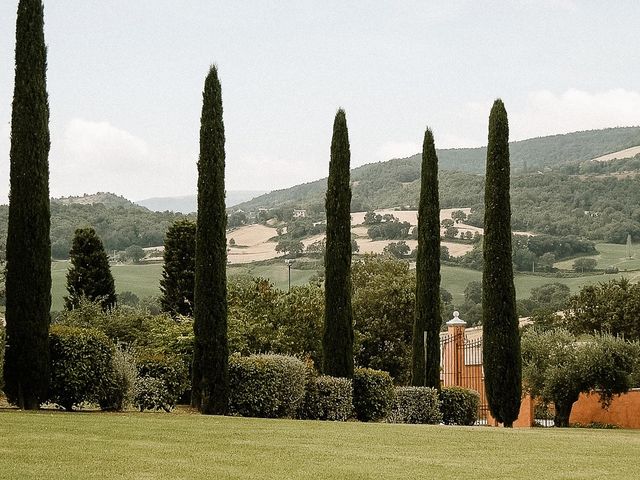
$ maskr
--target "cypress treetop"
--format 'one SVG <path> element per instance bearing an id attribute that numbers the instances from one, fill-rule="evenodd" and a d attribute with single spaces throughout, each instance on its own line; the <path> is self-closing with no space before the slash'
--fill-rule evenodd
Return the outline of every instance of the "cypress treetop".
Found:
<path id="1" fill-rule="evenodd" d="M 510 170 L 508 138 L 509 134 L 507 114 L 503 102 L 499 99 L 494 102 L 489 121 L 485 191 L 485 209 L 483 254 L 484 264 L 482 286 L 483 324 L 483 357 L 485 377 L 485 384 L 489 405 L 492 415 L 509 428 L 518 416 L 521 398 L 521 367 L 520 342 L 513 277 L 510 211 Z"/>
<path id="2" fill-rule="evenodd" d="M 160 286 L 162 294 L 161 299 L 161 304 L 164 311 L 172 315 L 193 316 L 195 269 L 196 224 L 184 218 L 173 223 L 168 230 L 165 238 L 164 249 L 164 264 Z"/>
<path id="3" fill-rule="evenodd" d="M 418 248 L 416 264 L 416 307 L 414 323 L 412 351 L 412 386 L 427 386 L 440 389 L 440 339 L 439 335 L 441 322 L 440 303 L 440 213 L 438 187 L 438 161 L 432 132 L 428 127 L 424 135 L 421 172 L 421 186 L 418 219 Z"/>
<path id="4" fill-rule="evenodd" d="M 326 232 L 325 267 L 325 316 L 323 338 L 323 373 L 339 377 L 353 377 L 353 331 L 351 297 L 351 228 L 350 209 L 351 199 L 350 176 L 350 150 L 345 111 L 339 108 L 334 121 L 326 202 L 327 227 Z"/>
<path id="5" fill-rule="evenodd" d="M 10 197 L 6 254 L 6 348 L 4 374 L 5 380 L 4 390 L 10 402 L 24 409 L 36 409 L 46 397 L 49 374 L 48 334 L 50 321 L 51 289 L 50 211 L 48 154 L 50 149 L 48 95 L 46 89 L 46 50 L 43 28 L 43 6 L 41 0 L 20 0 L 18 7 L 16 33 L 14 94 L 12 108 L 10 160 Z"/>

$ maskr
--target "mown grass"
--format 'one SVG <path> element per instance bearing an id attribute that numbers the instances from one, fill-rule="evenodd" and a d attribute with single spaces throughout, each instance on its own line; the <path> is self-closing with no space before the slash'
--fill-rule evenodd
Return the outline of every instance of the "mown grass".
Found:
<path id="1" fill-rule="evenodd" d="M 255 419 L 178 414 L 29 413 L 7 410 L 0 413 L 0 478 L 19 479 L 193 479 L 204 478 L 227 479 L 403 479 L 407 478 L 466 479 L 636 478 L 640 463 L 640 432 L 626 430 L 546 429 L 502 429 L 487 427 L 458 427 L 347 423 Z"/>
<path id="2" fill-rule="evenodd" d="M 629 257 L 629 253 L 626 245 L 617 244 L 601 243 L 596 245 L 599 254 L 588 258 L 594 258 L 597 262 L 597 269 L 604 269 L 610 266 L 617 267 L 620 271 L 629 270 L 640 270 L 640 252 L 637 245 L 631 245 L 631 257 Z M 554 265 L 558 268 L 567 269 L 572 269 L 575 259 L 571 259 L 566 261 L 558 262 Z"/>

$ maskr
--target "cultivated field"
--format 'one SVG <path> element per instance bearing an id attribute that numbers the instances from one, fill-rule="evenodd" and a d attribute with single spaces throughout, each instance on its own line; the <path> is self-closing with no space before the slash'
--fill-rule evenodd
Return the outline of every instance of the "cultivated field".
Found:
<path id="1" fill-rule="evenodd" d="M 640 465 L 640 435 L 637 431 L 576 429 L 503 429 L 487 427 L 460 427 L 378 424 L 256 419 L 179 414 L 130 413 L 122 414 L 38 412 L 32 413 L 7 410 L 0 412 L 2 431 L 0 438 L 0 478 L 62 480 L 96 478 L 123 479 L 258 479 L 404 479 L 408 478 L 449 479 L 568 479 L 636 478 Z"/>

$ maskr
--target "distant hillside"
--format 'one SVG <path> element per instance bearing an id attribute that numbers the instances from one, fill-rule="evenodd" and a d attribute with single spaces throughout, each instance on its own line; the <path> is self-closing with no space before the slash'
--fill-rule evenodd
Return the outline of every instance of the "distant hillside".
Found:
<path id="1" fill-rule="evenodd" d="M 192 213 L 197 211 L 197 195 L 186 195 L 188 196 L 166 197 L 157 197 L 141 200 L 135 203 L 150 210 L 159 212 L 170 211 L 184 213 Z M 227 208 L 233 207 L 240 203 L 248 201 L 256 197 L 268 193 L 265 191 L 233 191 L 226 191 L 226 204 Z"/>
<path id="2" fill-rule="evenodd" d="M 63 205 L 89 205 L 102 204 L 106 207 L 111 207 L 140 208 L 139 206 L 122 196 L 107 192 L 100 192 L 93 194 L 85 194 L 81 196 L 75 196 L 63 197 L 51 200 L 54 202 Z"/>

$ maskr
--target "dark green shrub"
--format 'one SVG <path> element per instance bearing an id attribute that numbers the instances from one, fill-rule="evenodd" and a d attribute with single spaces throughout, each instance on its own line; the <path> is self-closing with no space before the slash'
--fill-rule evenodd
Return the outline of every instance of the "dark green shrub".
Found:
<path id="1" fill-rule="evenodd" d="M 307 386 L 305 401 L 304 418 L 309 419 L 339 421 L 345 421 L 353 414 L 352 393 L 352 383 L 350 379 L 327 376 L 320 376 L 310 380 Z"/>
<path id="2" fill-rule="evenodd" d="M 52 326 L 49 337 L 50 367 L 49 401 L 58 405 L 70 411 L 73 407 L 85 402 L 98 403 L 103 397 L 112 376 L 115 347 L 111 341 L 102 333 L 96 330 L 62 326 Z"/>
<path id="3" fill-rule="evenodd" d="M 4 362 L 5 340 L 6 336 L 4 324 L 3 322 L 0 322 L 0 392 L 2 392 L 2 388 L 4 383 L 4 376 L 3 374 Z"/>
<path id="4" fill-rule="evenodd" d="M 377 421 L 385 419 L 390 412 L 392 407 L 395 393 L 391 376 L 387 372 L 366 368 L 359 368 L 354 371 L 354 375 L 352 380 L 353 388 L 353 405 L 357 419 L 361 421 Z"/>
<path id="5" fill-rule="evenodd" d="M 122 411 L 129 405 L 133 403 L 135 393 L 134 390 L 137 378 L 137 371 L 134 356 L 128 351 L 117 347 L 113 355 L 111 375 L 105 378 L 102 393 L 98 401 L 101 409 L 107 411 Z"/>
<path id="6" fill-rule="evenodd" d="M 305 396 L 305 387 L 307 383 L 307 368 L 303 362 L 297 358 L 289 356 L 270 354 L 263 354 L 244 357 L 234 355 L 230 357 L 229 366 L 230 395 L 229 404 L 230 412 L 244 416 L 272 418 L 289 418 L 294 417 L 300 412 Z"/>
<path id="7" fill-rule="evenodd" d="M 144 354 L 139 356 L 137 361 L 138 379 L 135 390 L 135 405 L 142 411 L 146 409 L 171 411 L 174 407 L 189 385 L 189 373 L 184 363 L 179 357 L 161 354 Z"/>
<path id="8" fill-rule="evenodd" d="M 387 420 L 392 423 L 431 424 L 437 424 L 442 422 L 442 415 L 440 411 L 438 392 L 435 388 L 425 387 L 396 387 L 395 392 L 395 397 L 392 410 Z"/>
<path id="9" fill-rule="evenodd" d="M 468 425 L 472 425 L 476 422 L 478 417 L 479 395 L 476 391 L 459 387 L 446 387 L 441 390 L 440 395 L 440 406 L 442 414 L 442 420 L 445 424 Z"/>

